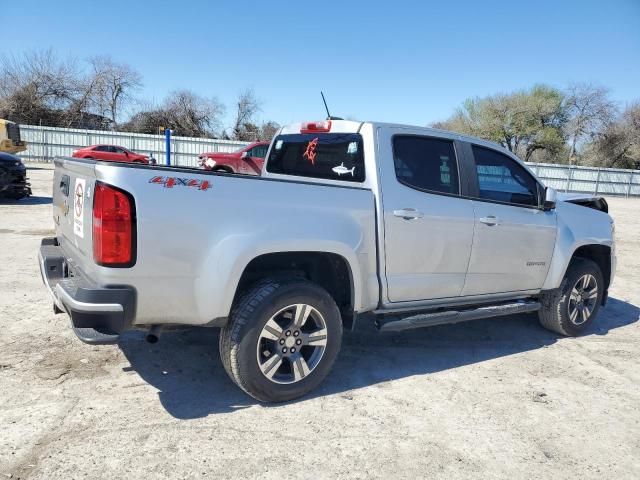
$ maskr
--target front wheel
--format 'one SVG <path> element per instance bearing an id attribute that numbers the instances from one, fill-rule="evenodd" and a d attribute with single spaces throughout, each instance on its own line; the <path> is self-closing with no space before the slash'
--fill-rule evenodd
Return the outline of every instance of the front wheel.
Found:
<path id="1" fill-rule="evenodd" d="M 598 265 L 591 260 L 578 258 L 573 261 L 568 268 L 560 288 L 558 292 L 547 294 L 542 298 L 542 307 L 539 313 L 540 323 L 546 328 L 566 336 L 577 336 L 584 332 L 595 319 L 602 301 L 605 286 L 602 273 Z"/>
<path id="2" fill-rule="evenodd" d="M 260 282 L 244 294 L 232 312 L 229 321 L 220 334 L 220 352 L 223 364 L 231 379 L 248 394 L 260 401 L 281 402 L 300 397 L 318 386 L 330 371 L 341 346 L 342 328 L 341 316 L 335 301 L 324 289 L 306 280 L 293 278 L 289 279 L 268 279 Z"/>

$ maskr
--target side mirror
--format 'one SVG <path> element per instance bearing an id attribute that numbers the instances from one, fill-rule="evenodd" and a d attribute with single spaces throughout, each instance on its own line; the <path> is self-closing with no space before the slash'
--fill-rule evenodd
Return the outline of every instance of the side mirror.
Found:
<path id="1" fill-rule="evenodd" d="M 126 157 L 129 157 L 129 154 L 126 150 L 124 153 Z"/>
<path id="2" fill-rule="evenodd" d="M 249 158 L 248 152 L 246 151 L 241 154 L 241 159 L 245 159 Z"/>
<path id="3" fill-rule="evenodd" d="M 545 187 L 545 197 L 543 205 L 543 210 L 553 210 L 556 206 L 557 198 L 557 194 L 556 190 L 550 187 Z"/>

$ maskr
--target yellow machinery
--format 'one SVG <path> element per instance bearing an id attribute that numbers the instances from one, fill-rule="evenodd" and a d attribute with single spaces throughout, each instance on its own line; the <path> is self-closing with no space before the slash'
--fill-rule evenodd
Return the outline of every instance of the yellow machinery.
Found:
<path id="1" fill-rule="evenodd" d="M 0 152 L 3 152 L 13 154 L 27 150 L 27 142 L 21 141 L 19 124 L 6 120 L 0 119 Z"/>

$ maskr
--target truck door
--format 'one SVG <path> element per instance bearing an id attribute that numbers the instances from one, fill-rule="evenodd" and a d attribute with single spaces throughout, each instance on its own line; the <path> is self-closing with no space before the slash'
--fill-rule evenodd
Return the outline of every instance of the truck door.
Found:
<path id="1" fill-rule="evenodd" d="M 253 175 L 260 175 L 266 154 L 268 149 L 268 145 L 258 145 L 247 151 L 247 155 L 241 159 L 240 170 L 241 168 L 241 173 Z"/>
<path id="2" fill-rule="evenodd" d="M 453 138 L 425 136 L 423 131 L 399 128 L 380 128 L 378 142 L 380 154 L 378 167 L 382 184 L 382 195 L 384 230 L 385 270 L 388 302 L 418 301 L 460 296 L 463 288 L 471 250 L 474 224 L 473 201 L 461 197 L 461 184 L 465 186 L 465 176 L 460 174 L 458 143 Z"/>
<path id="3" fill-rule="evenodd" d="M 544 189 L 528 171 L 514 159 L 494 149 L 473 145 L 471 149 L 473 154 L 477 189 L 474 196 L 479 198 L 474 200 L 475 222 L 475 231 L 471 257 L 463 295 L 472 295 L 534 290 L 540 289 L 545 280 L 555 245 L 556 233 L 556 211 L 545 211 L 540 208 L 543 199 Z"/>
<path id="4" fill-rule="evenodd" d="M 101 155 L 101 159 L 102 158 L 109 161 L 121 161 L 119 156 L 118 156 L 116 147 L 110 145 L 106 145 L 101 147 L 103 152 Z"/>

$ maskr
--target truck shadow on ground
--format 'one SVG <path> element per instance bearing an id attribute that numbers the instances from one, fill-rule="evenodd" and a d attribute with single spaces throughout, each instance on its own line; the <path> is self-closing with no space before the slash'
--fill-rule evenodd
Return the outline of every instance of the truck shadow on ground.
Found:
<path id="1" fill-rule="evenodd" d="M 30 196 L 18 200 L 12 199 L 0 198 L 0 205 L 13 205 L 17 206 L 32 205 L 37 205 L 52 204 L 52 197 L 48 196 Z"/>
<path id="2" fill-rule="evenodd" d="M 289 403 L 305 401 L 316 397 L 342 393 L 347 391 L 411 376 L 427 374 L 545 347 L 559 341 L 568 341 L 540 327 L 535 313 L 413 330 L 401 333 L 379 334 L 372 325 L 359 325 L 355 332 L 345 334 L 341 353 L 329 376 L 318 389 L 301 399 Z M 211 414 L 229 412 L 259 403 L 246 395 L 227 377 L 218 354 L 218 329 L 195 329 L 166 331 L 157 345 L 145 344 L 141 332 L 133 332 L 122 337 L 119 345 L 134 370 L 146 381 L 159 390 L 159 400 L 168 413 L 177 418 L 188 419 L 204 417 Z M 611 330 L 637 322 L 640 315 L 640 308 L 632 304 L 611 298 L 606 309 L 600 311 L 599 320 L 585 335 L 605 335 Z"/>

